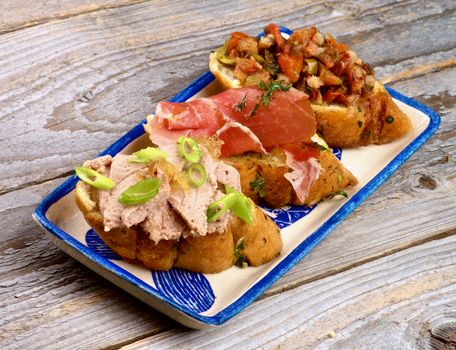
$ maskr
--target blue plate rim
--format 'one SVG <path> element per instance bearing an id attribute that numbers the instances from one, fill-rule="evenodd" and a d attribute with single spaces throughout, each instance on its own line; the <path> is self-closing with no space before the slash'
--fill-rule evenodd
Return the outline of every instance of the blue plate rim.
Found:
<path id="1" fill-rule="evenodd" d="M 433 135 L 440 125 L 440 118 L 439 114 L 423 104 L 404 95 L 386 85 L 388 91 L 392 97 L 424 113 L 430 120 L 429 125 L 370 181 L 352 197 L 315 231 L 285 257 L 269 272 L 248 289 L 242 296 L 213 316 L 205 316 L 181 306 L 138 278 L 112 262 L 102 257 L 80 242 L 46 218 L 46 213 L 51 206 L 74 189 L 78 180 L 72 176 L 56 188 L 40 202 L 33 214 L 34 219 L 46 230 L 86 257 L 105 269 L 165 303 L 169 304 L 179 312 L 207 325 L 220 325 L 236 315 L 255 300 L 276 281 L 296 264 L 333 230 L 338 224 L 356 208 L 381 185 L 385 182 L 388 177 L 414 153 Z M 172 102 L 183 102 L 204 88 L 216 78 L 208 71 L 203 74 L 171 99 Z M 100 154 L 101 155 L 109 154 L 114 156 L 135 139 L 144 134 L 144 119 Z M 289 34 L 293 32 L 287 28 L 281 26 L 281 32 Z"/>

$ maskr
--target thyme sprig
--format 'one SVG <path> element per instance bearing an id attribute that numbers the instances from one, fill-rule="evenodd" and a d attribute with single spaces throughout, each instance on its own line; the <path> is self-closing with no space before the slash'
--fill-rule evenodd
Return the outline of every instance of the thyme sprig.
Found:
<path id="1" fill-rule="evenodd" d="M 250 115 L 250 118 L 256 115 L 258 109 L 260 104 L 266 107 L 269 107 L 273 93 L 276 91 L 287 91 L 291 88 L 291 84 L 285 85 L 283 80 L 278 81 L 270 81 L 268 84 L 263 81 L 258 84 L 258 88 L 265 91 L 260 95 L 259 100 L 255 105 Z"/>

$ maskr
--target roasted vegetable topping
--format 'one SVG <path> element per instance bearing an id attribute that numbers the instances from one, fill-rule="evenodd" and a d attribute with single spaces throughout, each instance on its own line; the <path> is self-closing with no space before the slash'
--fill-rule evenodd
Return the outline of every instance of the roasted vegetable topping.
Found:
<path id="1" fill-rule="evenodd" d="M 327 103 L 336 103 L 348 106 L 352 95 L 364 97 L 372 90 L 375 83 L 374 73 L 370 67 L 361 60 L 345 45 L 337 42 L 330 34 L 324 35 L 313 27 L 297 30 L 286 40 L 280 32 L 280 27 L 275 24 L 270 24 L 265 27 L 265 36 L 258 39 L 239 32 L 234 32 L 222 48 L 217 51 L 217 57 L 220 62 L 227 65 L 235 66 L 234 73 L 243 86 L 259 85 L 261 81 L 267 82 L 271 81 L 284 80 L 299 89 L 308 93 L 311 101 L 318 104 Z"/>

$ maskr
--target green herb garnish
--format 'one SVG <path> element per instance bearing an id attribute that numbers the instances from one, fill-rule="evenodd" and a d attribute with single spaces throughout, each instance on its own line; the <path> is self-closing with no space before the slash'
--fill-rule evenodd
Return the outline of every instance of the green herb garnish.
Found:
<path id="1" fill-rule="evenodd" d="M 360 120 L 358 120 L 357 123 L 358 127 L 361 128 L 363 124 L 364 123 Z"/>
<path id="2" fill-rule="evenodd" d="M 347 198 L 348 198 L 348 195 L 345 191 L 341 190 L 340 190 L 336 192 L 335 191 L 334 196 L 335 196 L 339 195 L 344 197 Z"/>
<path id="3" fill-rule="evenodd" d="M 224 214 L 229 210 L 231 210 L 233 214 L 237 216 L 244 221 L 250 224 L 254 223 L 253 222 L 253 210 L 252 205 L 248 198 L 240 192 L 236 191 L 233 187 L 229 186 L 225 187 L 226 192 L 225 196 L 209 205 L 206 211 L 207 221 L 209 222 L 213 222 L 217 220 Z"/>
<path id="4" fill-rule="evenodd" d="M 246 93 L 241 101 L 240 101 L 236 104 L 235 109 L 240 112 L 242 112 L 246 107 L 246 103 L 247 93 Z"/>
<path id="5" fill-rule="evenodd" d="M 251 182 L 250 183 L 250 188 L 257 193 L 260 198 L 264 198 L 265 194 L 265 186 L 264 177 L 258 174 L 257 173 L 255 180 Z"/>
<path id="6" fill-rule="evenodd" d="M 246 258 L 242 253 L 245 247 L 245 237 L 242 237 L 237 241 L 234 252 L 235 261 L 235 265 L 239 267 L 244 268 L 248 266 L 248 264 L 246 260 Z"/>
<path id="7" fill-rule="evenodd" d="M 205 183 L 206 179 L 206 171 L 203 165 L 199 164 L 192 164 L 187 170 L 188 179 L 191 185 L 196 187 L 200 187 L 201 186 Z"/>
<path id="8" fill-rule="evenodd" d="M 389 124 L 393 123 L 394 119 L 392 116 L 389 116 L 386 118 L 386 122 Z"/>
<path id="9" fill-rule="evenodd" d="M 262 106 L 269 107 L 272 96 L 275 91 L 287 91 L 291 88 L 291 84 L 289 85 L 283 85 L 284 80 L 278 81 L 270 81 L 269 83 L 265 83 L 263 80 L 258 84 L 258 88 L 266 91 L 260 95 L 259 100 L 255 105 L 250 115 L 252 117 L 257 114 L 257 110 L 261 102 Z"/>
<path id="10" fill-rule="evenodd" d="M 133 153 L 133 157 L 129 159 L 130 162 L 137 163 L 149 163 L 149 162 L 165 158 L 169 155 L 166 153 L 154 147 L 148 147 Z"/>
<path id="11" fill-rule="evenodd" d="M 275 76 L 280 73 L 280 67 L 277 62 L 273 53 L 269 50 L 265 50 L 264 55 L 265 61 L 265 67 L 268 72 L 272 75 Z"/>

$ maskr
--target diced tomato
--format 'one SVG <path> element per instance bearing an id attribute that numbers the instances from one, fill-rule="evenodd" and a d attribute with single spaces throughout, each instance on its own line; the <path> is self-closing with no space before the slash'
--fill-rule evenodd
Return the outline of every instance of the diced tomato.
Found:
<path id="1" fill-rule="evenodd" d="M 347 54 L 343 54 L 342 57 L 340 55 L 339 58 L 331 69 L 331 70 L 334 74 L 338 76 L 342 76 L 346 70 L 349 64 L 350 60 L 350 56 Z"/>
<path id="2" fill-rule="evenodd" d="M 237 58 L 236 61 L 236 69 L 240 70 L 244 73 L 248 75 L 261 70 L 262 69 L 261 65 L 259 65 L 253 57 L 250 57 L 250 59 L 242 58 Z"/>
<path id="3" fill-rule="evenodd" d="M 229 53 L 234 49 L 236 48 L 239 42 L 240 41 L 248 37 L 248 35 L 244 33 L 240 32 L 233 32 L 232 34 L 231 32 L 231 37 L 228 42 L 227 45 L 227 53 Z"/>
<path id="4" fill-rule="evenodd" d="M 295 53 L 285 54 L 283 53 L 278 56 L 278 62 L 282 72 L 287 76 L 291 83 L 298 81 L 301 72 L 303 68 L 303 54 L 299 53 L 293 54 Z"/>
<path id="5" fill-rule="evenodd" d="M 265 28 L 265 33 L 268 34 L 272 34 L 274 38 L 275 42 L 275 48 L 276 52 L 282 52 L 285 44 L 285 39 L 282 37 L 279 26 L 273 23 L 270 24 L 268 24 Z"/>
<path id="6" fill-rule="evenodd" d="M 311 28 L 300 29 L 293 32 L 293 33 L 290 37 L 287 42 L 289 42 L 293 45 L 294 45 L 298 46 L 300 51 L 303 51 L 304 49 L 308 44 L 311 39 L 315 34 L 317 31 L 315 27 L 311 27 Z"/>
<path id="7" fill-rule="evenodd" d="M 342 85 L 342 83 L 343 83 L 341 78 L 337 76 L 324 66 L 320 64 L 319 70 L 320 72 L 319 77 L 323 82 L 326 85 Z"/>
<path id="8" fill-rule="evenodd" d="M 323 95 L 323 99 L 327 104 L 334 102 L 339 103 L 344 105 L 348 105 L 348 100 L 346 96 L 343 93 L 334 91 L 328 91 Z"/>
<path id="9" fill-rule="evenodd" d="M 363 71 L 359 66 L 355 66 L 353 67 L 348 67 L 347 72 L 346 79 L 350 94 L 359 94 L 364 86 L 364 76 Z"/>

